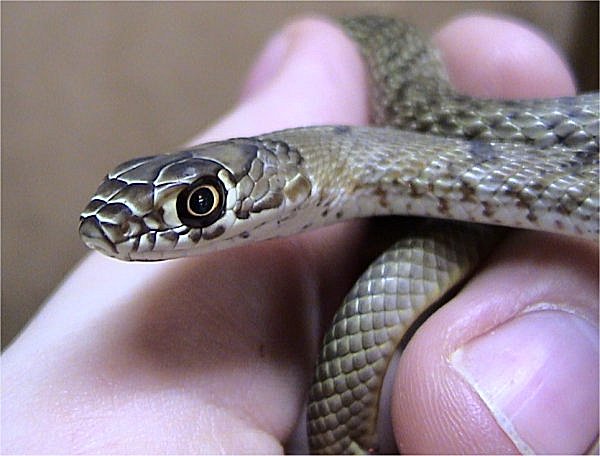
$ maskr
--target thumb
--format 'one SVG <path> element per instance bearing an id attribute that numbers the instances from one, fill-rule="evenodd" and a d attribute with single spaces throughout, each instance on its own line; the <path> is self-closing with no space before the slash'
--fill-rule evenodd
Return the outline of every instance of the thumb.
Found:
<path id="1" fill-rule="evenodd" d="M 401 450 L 410 453 L 552 453 L 581 454 L 598 435 L 598 290 L 597 248 L 591 244 L 533 232 L 513 234 L 500 246 L 480 272 L 463 290 L 422 325 L 408 345 L 400 361 L 396 379 L 393 414 Z M 464 92 L 498 98 L 548 97 L 573 94 L 574 87 L 568 68 L 548 41 L 532 28 L 512 20 L 482 16 L 471 16 L 453 20 L 437 35 L 438 47 L 449 62 L 450 77 Z"/>

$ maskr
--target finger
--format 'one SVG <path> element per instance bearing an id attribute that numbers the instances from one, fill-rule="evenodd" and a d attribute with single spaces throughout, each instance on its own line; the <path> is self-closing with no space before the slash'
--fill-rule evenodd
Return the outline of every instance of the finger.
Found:
<path id="1" fill-rule="evenodd" d="M 572 75 L 566 62 L 560 53 L 544 35 L 526 24 L 515 20 L 496 17 L 471 15 L 454 20 L 438 32 L 434 38 L 434 43 L 440 51 L 452 84 L 459 92 L 482 98 L 516 98 L 555 97 L 575 94 L 575 87 Z"/>
<path id="2" fill-rule="evenodd" d="M 354 45 L 337 26 L 324 19 L 310 18 L 291 23 L 280 33 L 272 38 L 252 69 L 242 92 L 242 99 L 239 105 L 210 128 L 189 142 L 194 143 L 227 138 L 233 135 L 247 136 L 285 128 L 336 123 L 350 125 L 364 124 L 368 118 L 368 97 L 365 88 L 367 83 L 360 56 L 355 50 Z"/>
<path id="3" fill-rule="evenodd" d="M 521 233 L 506 240 L 477 278 L 471 281 L 459 295 L 430 318 L 412 339 L 400 360 L 394 390 L 392 415 L 398 444 L 407 453 L 582 453 L 597 435 L 598 421 L 597 247 L 586 242 L 536 233 Z M 473 16 L 452 21 L 435 38 L 449 64 L 451 78 L 464 92 L 495 98 L 570 95 L 574 86 L 560 55 L 531 28 L 506 19 Z"/>
<path id="4" fill-rule="evenodd" d="M 3 356 L 3 450 L 8 452 L 215 453 L 269 453 L 278 451 L 292 429 L 304 402 L 320 329 L 319 302 L 340 302 L 357 270 L 355 250 L 360 239 L 361 225 L 355 222 L 294 238 L 178 261 L 154 264 L 126 264 L 91 253 L 48 301 L 36 319 Z M 277 51 L 267 50 L 248 85 L 243 101 L 200 138 L 204 140 L 250 134 L 309 123 L 361 123 L 366 117 L 365 101 L 355 94 L 365 93 L 361 59 L 339 29 L 323 21 L 308 19 L 291 24 L 278 36 Z"/>

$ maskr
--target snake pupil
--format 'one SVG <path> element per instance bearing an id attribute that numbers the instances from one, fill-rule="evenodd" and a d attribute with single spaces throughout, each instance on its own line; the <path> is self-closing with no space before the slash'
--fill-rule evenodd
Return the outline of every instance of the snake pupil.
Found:
<path id="1" fill-rule="evenodd" d="M 215 204 L 215 199 L 214 190 L 211 189 L 205 186 L 203 186 L 192 192 L 189 198 L 188 203 L 189 201 L 190 212 L 194 213 L 201 216 L 206 214 L 210 212 L 213 208 Z"/>
<path id="2" fill-rule="evenodd" d="M 210 176 L 206 176 L 197 180 L 179 194 L 177 201 L 177 212 L 180 219 L 184 224 L 193 227 L 205 227 L 213 223 L 221 217 L 224 211 L 225 192 L 222 184 L 217 178 Z"/>

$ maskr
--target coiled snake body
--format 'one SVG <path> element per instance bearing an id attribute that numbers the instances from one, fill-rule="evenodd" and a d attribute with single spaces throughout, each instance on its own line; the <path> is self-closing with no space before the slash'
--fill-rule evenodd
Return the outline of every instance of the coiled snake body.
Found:
<path id="1" fill-rule="evenodd" d="M 598 240 L 598 154 L 599 94 L 547 100 L 505 101 L 472 99 L 452 92 L 435 54 L 410 25 L 387 18 L 363 17 L 343 21 L 344 27 L 360 46 L 372 79 L 373 122 L 381 127 L 330 126 L 301 128 L 205 144 L 176 153 L 136 159 L 120 165 L 107 176 L 81 215 L 79 232 L 87 246 L 122 260 L 160 260 L 202 253 L 254 241 L 293 234 L 349 218 L 391 214 L 447 219 L 423 225 L 418 232 L 402 238 L 371 265 L 350 291 L 326 335 L 310 393 L 308 428 L 312 452 L 365 452 L 377 450 L 376 421 L 381 384 L 390 359 L 403 336 L 419 316 L 469 275 L 498 238 L 496 225 L 554 232 Z"/>

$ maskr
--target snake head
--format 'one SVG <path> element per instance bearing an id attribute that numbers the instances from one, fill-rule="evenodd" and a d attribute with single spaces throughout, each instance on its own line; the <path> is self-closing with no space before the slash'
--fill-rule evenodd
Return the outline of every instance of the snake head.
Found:
<path id="1" fill-rule="evenodd" d="M 311 192 L 310 181 L 303 175 L 300 155 L 284 143 L 253 138 L 246 138 L 210 143 L 176 153 L 135 159 L 124 163 L 107 175 L 80 216 L 79 234 L 86 245 L 107 255 L 125 260 L 159 260 L 197 254 L 238 244 L 249 238 L 254 240 L 274 237 L 273 225 L 283 212 L 293 214 L 295 209 L 307 200 Z"/>

